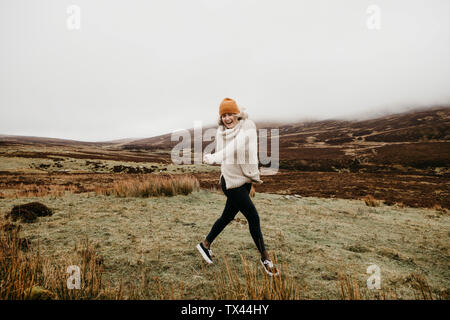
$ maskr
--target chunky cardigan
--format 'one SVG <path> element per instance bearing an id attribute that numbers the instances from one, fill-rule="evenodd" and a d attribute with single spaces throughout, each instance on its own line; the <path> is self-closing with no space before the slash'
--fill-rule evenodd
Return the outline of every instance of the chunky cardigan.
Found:
<path id="1" fill-rule="evenodd" d="M 221 175 L 219 179 L 219 183 L 222 176 L 224 177 L 227 189 L 239 187 L 246 183 L 255 183 L 260 184 L 264 182 L 260 178 L 260 173 L 258 167 L 257 140 L 256 127 L 254 122 L 247 117 L 238 121 L 235 127 L 227 129 L 222 125 L 218 126 L 215 139 L 216 142 L 215 153 L 211 155 L 212 163 L 221 163 Z"/>

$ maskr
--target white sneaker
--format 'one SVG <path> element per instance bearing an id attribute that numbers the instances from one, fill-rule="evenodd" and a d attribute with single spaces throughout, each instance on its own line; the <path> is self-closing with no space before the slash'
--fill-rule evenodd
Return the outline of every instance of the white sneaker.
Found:
<path id="1" fill-rule="evenodd" d="M 204 259 L 207 263 L 212 264 L 213 262 L 211 257 L 212 255 L 212 251 L 209 249 L 205 248 L 201 242 L 196 246 L 196 247 L 201 254 Z"/>
<path id="2" fill-rule="evenodd" d="M 269 260 L 261 258 L 260 261 L 264 268 L 265 272 L 271 276 L 277 276 L 279 273 L 277 269 L 273 264 L 271 260 Z"/>

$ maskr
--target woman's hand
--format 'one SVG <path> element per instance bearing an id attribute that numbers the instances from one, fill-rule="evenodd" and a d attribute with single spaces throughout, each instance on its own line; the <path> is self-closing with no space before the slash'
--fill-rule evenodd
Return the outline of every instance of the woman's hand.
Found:
<path id="1" fill-rule="evenodd" d="M 253 178 L 252 182 L 258 184 L 262 184 L 263 182 L 263 181 L 259 179 L 258 180 L 254 180 Z"/>
<path id="2" fill-rule="evenodd" d="M 203 163 L 209 164 L 210 165 L 214 163 L 214 160 L 212 154 L 205 154 L 203 158 Z"/>

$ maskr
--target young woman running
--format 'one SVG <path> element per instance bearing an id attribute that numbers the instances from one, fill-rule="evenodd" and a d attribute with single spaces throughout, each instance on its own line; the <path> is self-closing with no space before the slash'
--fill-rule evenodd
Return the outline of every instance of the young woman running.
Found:
<path id="1" fill-rule="evenodd" d="M 198 244 L 197 248 L 207 263 L 212 263 L 210 246 L 214 240 L 227 225 L 232 221 L 240 210 L 247 220 L 252 238 L 261 255 L 260 261 L 269 276 L 278 275 L 278 271 L 272 262 L 264 244 L 263 236 L 261 232 L 259 215 L 249 195 L 253 183 L 262 184 L 258 167 L 256 126 L 246 113 L 240 111 L 235 101 L 226 97 L 219 106 L 219 124 L 216 135 L 216 153 L 204 155 L 203 162 L 208 164 L 221 163 L 220 185 L 227 199 L 222 215 L 217 220 L 204 240 Z"/>

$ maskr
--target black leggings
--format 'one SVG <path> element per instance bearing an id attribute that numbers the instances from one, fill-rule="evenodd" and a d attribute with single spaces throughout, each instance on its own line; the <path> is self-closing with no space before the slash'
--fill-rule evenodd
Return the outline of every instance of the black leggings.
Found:
<path id="1" fill-rule="evenodd" d="M 218 235 L 234 218 L 240 210 L 243 214 L 248 222 L 251 235 L 260 253 L 264 253 L 265 249 L 264 242 L 260 227 L 260 222 L 258 213 L 249 195 L 252 185 L 251 183 L 247 183 L 239 187 L 226 190 L 226 184 L 223 176 L 222 175 L 221 182 L 222 190 L 227 198 L 226 204 L 223 212 L 221 216 L 214 224 L 209 234 L 207 235 L 206 240 L 211 244 Z"/>

